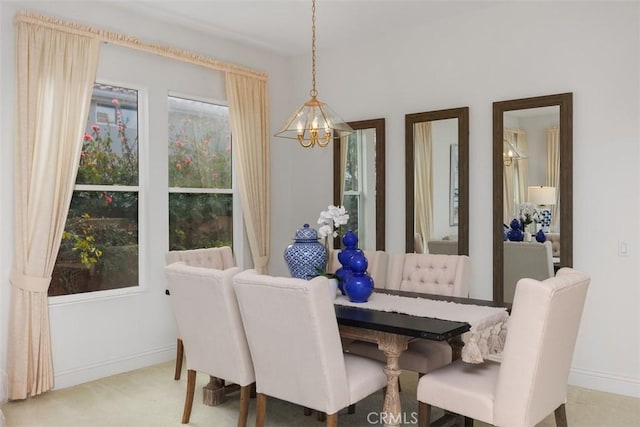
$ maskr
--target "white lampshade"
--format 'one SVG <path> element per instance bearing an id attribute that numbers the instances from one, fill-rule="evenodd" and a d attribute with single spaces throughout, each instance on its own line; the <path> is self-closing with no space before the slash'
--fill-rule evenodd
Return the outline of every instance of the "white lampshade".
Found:
<path id="1" fill-rule="evenodd" d="M 554 205 L 556 200 L 556 188 L 549 186 L 528 186 L 528 201 L 533 204 L 539 206 L 550 205 Z"/>

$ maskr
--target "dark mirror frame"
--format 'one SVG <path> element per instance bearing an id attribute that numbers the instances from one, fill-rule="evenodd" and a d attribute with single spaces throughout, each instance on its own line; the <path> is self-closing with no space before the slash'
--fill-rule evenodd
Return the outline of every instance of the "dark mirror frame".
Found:
<path id="1" fill-rule="evenodd" d="M 409 114 L 405 114 L 405 202 L 406 216 L 405 220 L 406 238 L 405 249 L 408 254 L 414 252 L 414 190 L 414 123 L 451 119 L 458 119 L 458 182 L 459 186 L 458 207 L 458 255 L 468 255 L 469 251 L 469 196 L 468 192 L 469 184 L 469 107 L 456 108 Z"/>
<path id="2" fill-rule="evenodd" d="M 493 250 L 493 299 L 497 302 L 503 302 L 503 280 L 504 270 L 503 261 L 504 251 L 503 240 L 503 131 L 503 123 L 504 113 L 509 111 L 554 106 L 559 106 L 560 142 L 560 170 L 559 189 L 562 199 L 562 205 L 560 213 L 560 263 L 560 267 L 572 266 L 573 218 L 572 184 L 573 168 L 572 148 L 573 118 L 572 93 L 563 93 L 551 95 L 494 102 L 493 107 Z"/>
<path id="3" fill-rule="evenodd" d="M 386 231 L 385 212 L 385 206 L 386 202 L 385 195 L 385 177 L 386 173 L 385 168 L 385 118 L 348 122 L 348 124 L 353 130 L 371 129 L 375 129 L 376 149 L 375 147 L 376 189 L 376 250 L 381 251 L 385 251 L 385 235 Z M 338 149 L 340 145 L 340 137 L 334 137 L 333 152 L 333 193 L 334 205 L 341 205 L 339 179 L 340 181 L 340 150 Z M 341 247 L 341 242 L 337 238 L 334 244 L 335 248 Z"/>

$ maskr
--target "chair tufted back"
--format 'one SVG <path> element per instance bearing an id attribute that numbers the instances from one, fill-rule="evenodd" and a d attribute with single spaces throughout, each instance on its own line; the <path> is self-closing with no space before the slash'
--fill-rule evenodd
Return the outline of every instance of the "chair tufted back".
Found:
<path id="1" fill-rule="evenodd" d="M 374 279 L 374 288 L 384 288 L 386 283 L 387 276 L 388 254 L 383 251 L 370 251 L 364 250 L 364 254 L 367 259 L 368 263 L 367 273 Z M 327 271 L 334 274 L 341 265 L 338 258 L 339 250 L 333 248 L 329 253 L 329 258 L 327 267 Z"/>
<path id="2" fill-rule="evenodd" d="M 547 241 L 550 241 L 552 246 L 552 253 L 553 257 L 560 257 L 560 233 L 546 233 L 545 236 Z"/>
<path id="3" fill-rule="evenodd" d="M 471 265 L 470 258 L 465 255 L 441 255 L 408 253 L 391 255 L 388 271 L 387 289 L 460 297 L 468 297 L 471 278 Z"/>
<path id="4" fill-rule="evenodd" d="M 212 268 L 223 270 L 236 266 L 232 250 L 228 245 L 223 247 L 195 249 L 191 250 L 171 251 L 167 252 L 166 257 L 166 266 L 176 262 L 183 262 L 190 266 Z"/>

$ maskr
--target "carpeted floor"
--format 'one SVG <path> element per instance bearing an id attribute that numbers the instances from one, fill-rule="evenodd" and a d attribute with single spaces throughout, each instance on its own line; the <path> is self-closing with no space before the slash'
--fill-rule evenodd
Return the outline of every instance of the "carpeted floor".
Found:
<path id="1" fill-rule="evenodd" d="M 173 361 L 52 392 L 24 401 L 9 402 L 2 407 L 6 420 L 6 427 L 35 426 L 50 427 L 147 427 L 180 426 L 186 387 L 186 373 L 179 382 L 173 380 Z M 640 425 L 640 399 L 610 394 L 570 386 L 568 395 L 567 414 L 569 425 L 573 427 L 636 427 Z M 236 426 L 239 402 L 239 393 L 230 394 L 225 403 L 216 407 L 209 407 L 202 404 L 202 388 L 208 381 L 208 376 L 199 373 L 190 426 L 217 427 Z M 267 408 L 267 426 L 318 427 L 324 425 L 313 416 L 305 418 L 302 407 L 275 399 L 269 398 Z M 355 414 L 347 414 L 345 410 L 340 412 L 338 420 L 340 426 L 374 426 L 383 424 L 379 414 L 383 401 L 382 393 L 377 393 L 358 403 Z M 416 425 L 417 405 L 415 398 L 417 375 L 412 373 L 402 373 L 401 378 L 404 425 Z M 253 426 L 255 422 L 255 399 L 251 399 L 248 426 Z M 556 426 L 552 415 L 538 426 Z M 474 426 L 486 426 L 477 421 Z"/>

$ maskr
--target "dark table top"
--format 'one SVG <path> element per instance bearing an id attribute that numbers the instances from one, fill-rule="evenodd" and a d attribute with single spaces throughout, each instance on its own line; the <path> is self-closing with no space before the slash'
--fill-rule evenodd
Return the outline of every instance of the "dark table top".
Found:
<path id="1" fill-rule="evenodd" d="M 335 308 L 338 324 L 348 326 L 358 327 L 392 333 L 409 336 L 441 341 L 457 336 L 471 329 L 468 323 L 424 317 L 419 317 L 401 313 L 381 311 L 349 306 L 335 305 Z M 511 309 L 509 304 L 501 304 L 490 301 L 472 299 L 466 298 L 448 297 L 437 295 L 380 289 L 376 289 L 375 292 L 419 298 L 424 298 L 454 302 L 464 304 L 470 304 Z"/>

